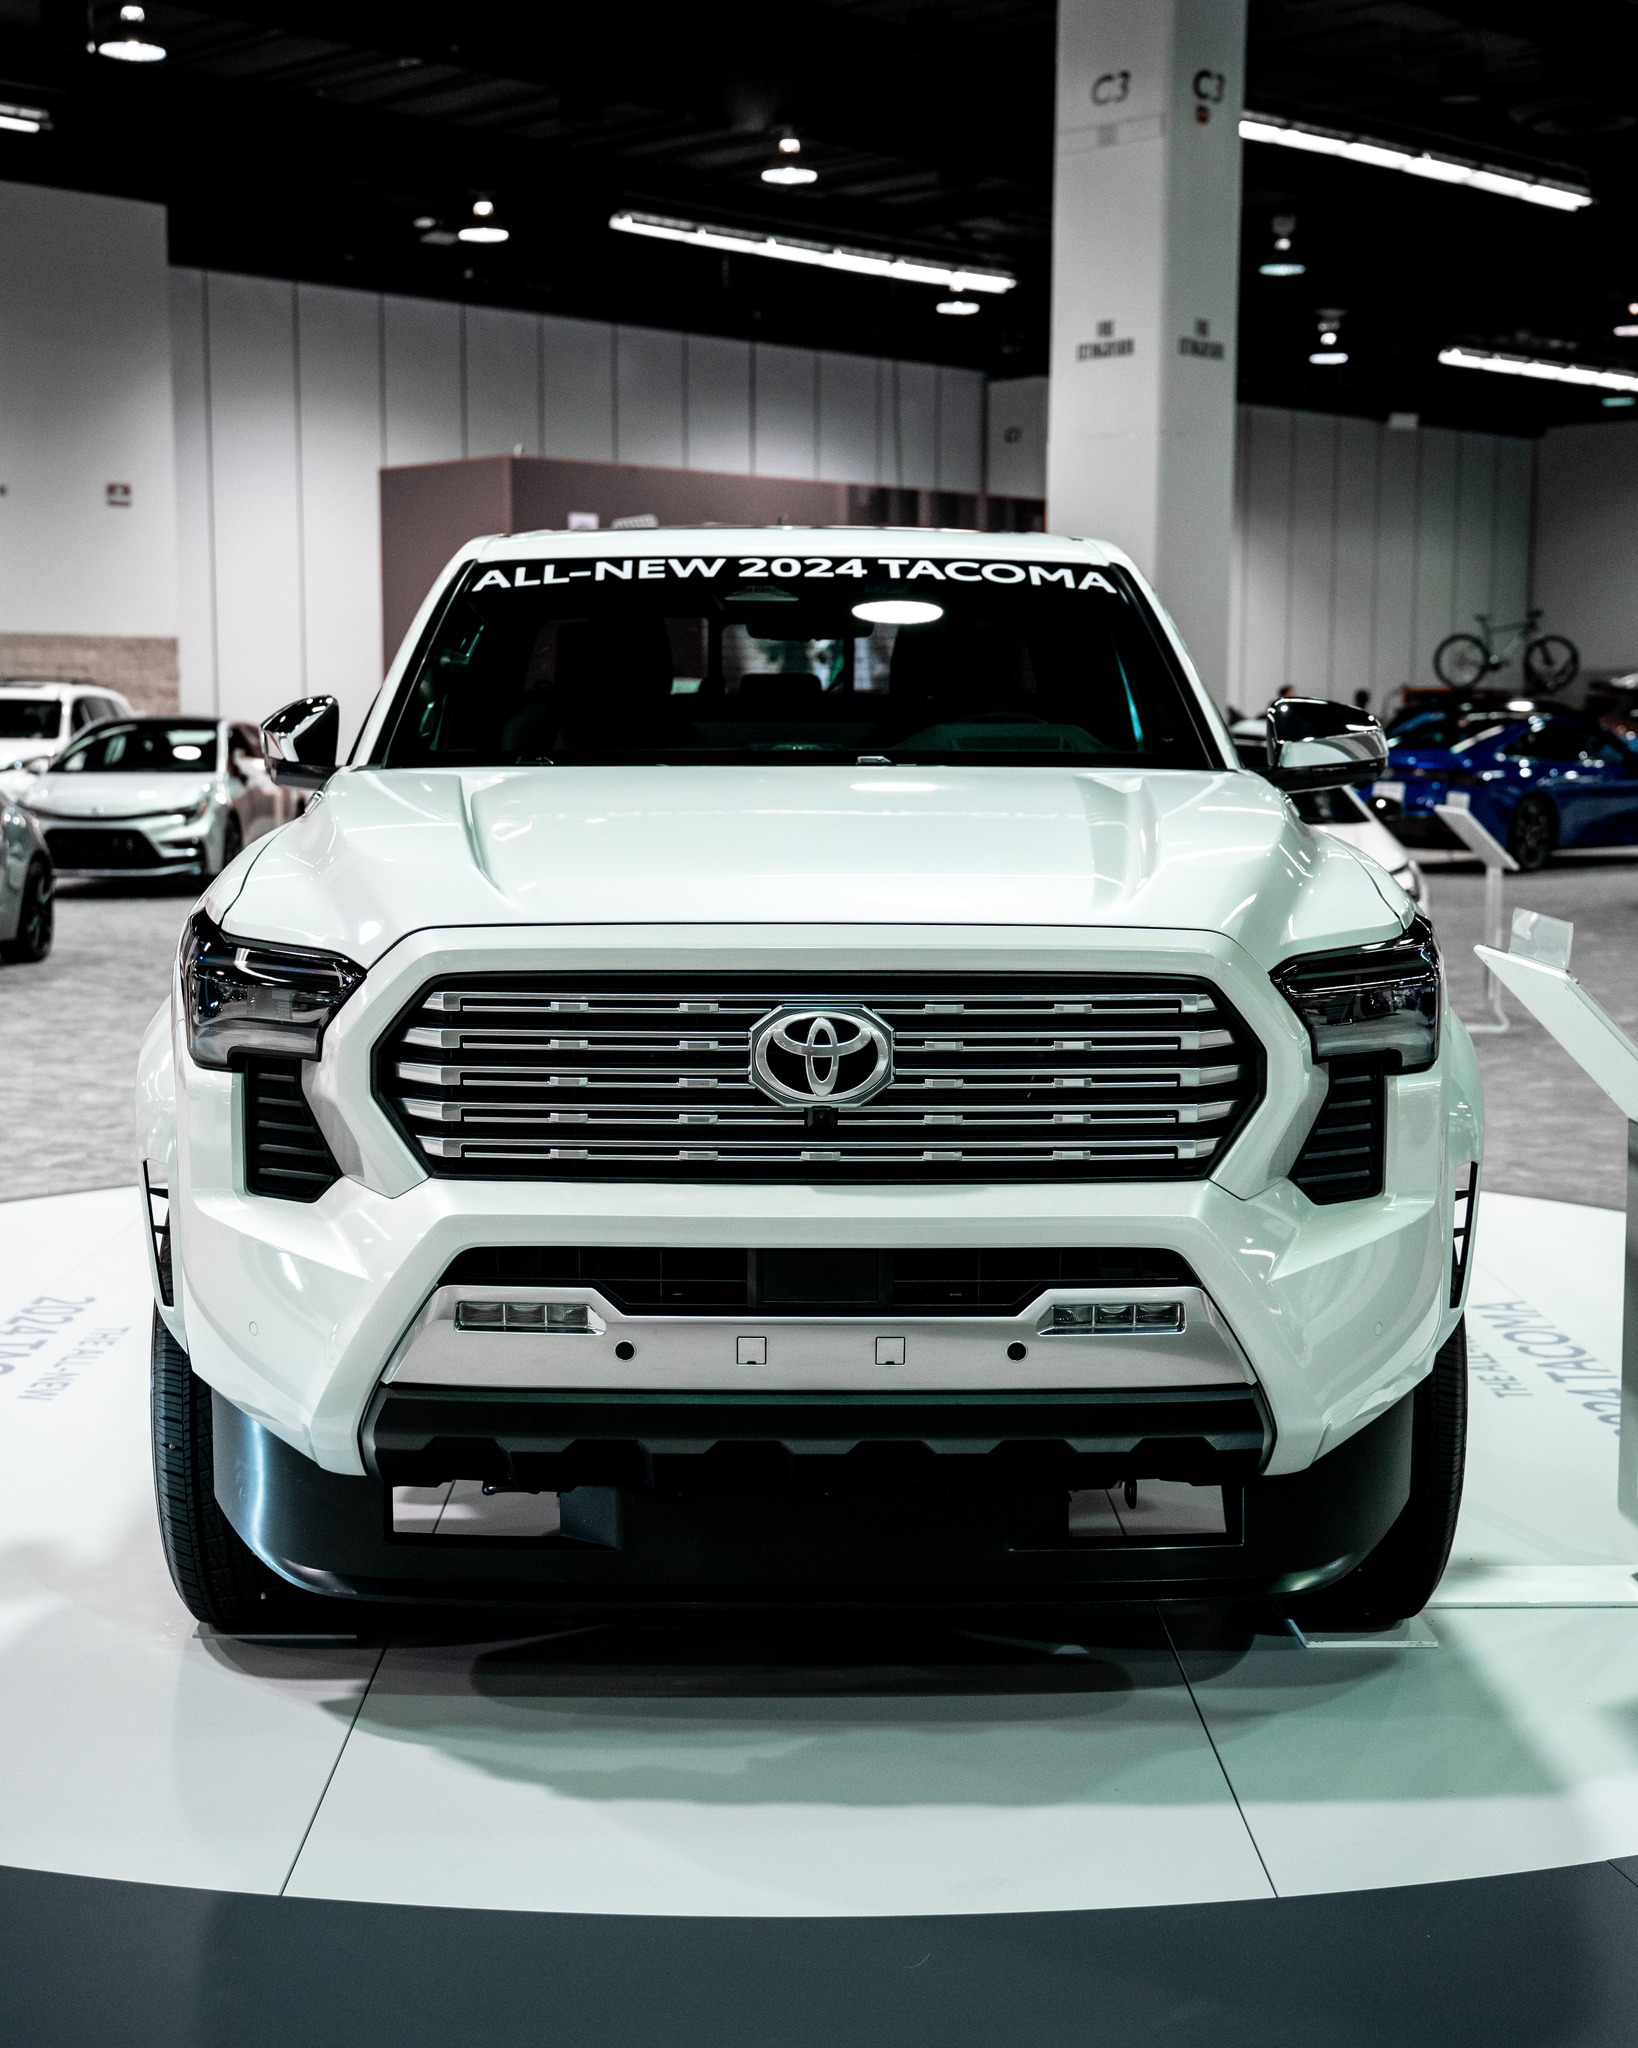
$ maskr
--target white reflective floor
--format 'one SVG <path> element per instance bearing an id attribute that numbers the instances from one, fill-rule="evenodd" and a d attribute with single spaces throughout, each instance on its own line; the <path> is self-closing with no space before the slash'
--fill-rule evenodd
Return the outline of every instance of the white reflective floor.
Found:
<path id="1" fill-rule="evenodd" d="M 833 1638 L 786 1638 L 766 1660 L 752 1642 L 598 1632 L 553 1640 L 279 1646 L 202 1638 L 170 1592 L 154 1531 L 146 1440 L 147 1298 L 133 1195 L 123 1191 L 5 1204 L 0 1220 L 0 1863 L 194 1886 L 415 1903 L 621 1913 L 801 1915 L 1028 1911 L 1288 1894 L 1481 1875 L 1638 1853 L 1638 1532 L 1615 1512 L 1621 1217 L 1495 1195 L 1484 1204 L 1470 1329 L 1474 1362 L 1471 1474 L 1456 1558 L 1430 1615 L 1396 1647 L 1305 1647 L 1288 1636 L 1171 1642 L 1159 1624 L 1136 1623 L 1123 1641 L 1029 1648 L 930 1633 L 864 1654 Z"/>

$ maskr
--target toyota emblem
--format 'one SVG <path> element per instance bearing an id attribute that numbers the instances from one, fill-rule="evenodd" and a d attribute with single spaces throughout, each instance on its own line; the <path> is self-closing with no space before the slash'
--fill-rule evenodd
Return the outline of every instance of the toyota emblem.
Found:
<path id="1" fill-rule="evenodd" d="M 893 1079 L 893 1036 L 890 1026 L 863 1007 L 784 1007 L 772 1011 L 755 1025 L 750 1033 L 751 1079 L 777 1102 L 803 1108 L 851 1106 L 868 1101 Z"/>

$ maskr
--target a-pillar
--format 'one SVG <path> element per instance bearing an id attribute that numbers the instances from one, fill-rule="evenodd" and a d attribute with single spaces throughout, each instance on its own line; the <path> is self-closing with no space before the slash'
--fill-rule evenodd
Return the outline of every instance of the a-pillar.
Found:
<path id="1" fill-rule="evenodd" d="M 1232 523 L 1240 177 L 1238 126 L 1243 92 L 1246 0 L 1060 0 L 1053 239 L 1053 292 L 1047 476 L 1049 530 L 1113 541 L 1132 557 L 1176 620 L 1207 686 L 1221 702 L 1227 679 L 1230 540 Z"/>

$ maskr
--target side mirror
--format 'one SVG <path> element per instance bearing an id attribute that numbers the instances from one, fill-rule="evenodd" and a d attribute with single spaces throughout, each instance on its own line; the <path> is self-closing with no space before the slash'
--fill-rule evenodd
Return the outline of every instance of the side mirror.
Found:
<path id="1" fill-rule="evenodd" d="M 1387 740 L 1377 719 L 1352 707 L 1319 699 L 1277 699 L 1267 713 L 1267 779 L 1280 789 L 1292 792 L 1370 783 L 1383 773 L 1387 764 Z"/>
<path id="2" fill-rule="evenodd" d="M 261 726 L 268 772 L 275 783 L 290 788 L 311 790 L 322 788 L 336 770 L 339 749 L 340 715 L 338 700 L 328 695 L 298 699 L 277 711 Z"/>

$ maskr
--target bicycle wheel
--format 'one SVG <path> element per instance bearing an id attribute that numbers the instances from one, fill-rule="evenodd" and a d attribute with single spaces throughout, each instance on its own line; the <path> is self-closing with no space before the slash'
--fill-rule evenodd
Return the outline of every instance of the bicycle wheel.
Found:
<path id="1" fill-rule="evenodd" d="M 1545 694 L 1553 694 L 1567 687 L 1579 673 L 1579 653 L 1574 644 L 1562 636 L 1545 635 L 1528 643 L 1524 649 L 1523 664 L 1526 675 L 1534 688 Z"/>
<path id="2" fill-rule="evenodd" d="M 1450 636 L 1440 643 L 1433 656 L 1433 669 L 1439 680 L 1454 688 L 1470 687 L 1480 681 L 1492 666 L 1488 646 L 1475 635 L 1458 633 Z"/>

